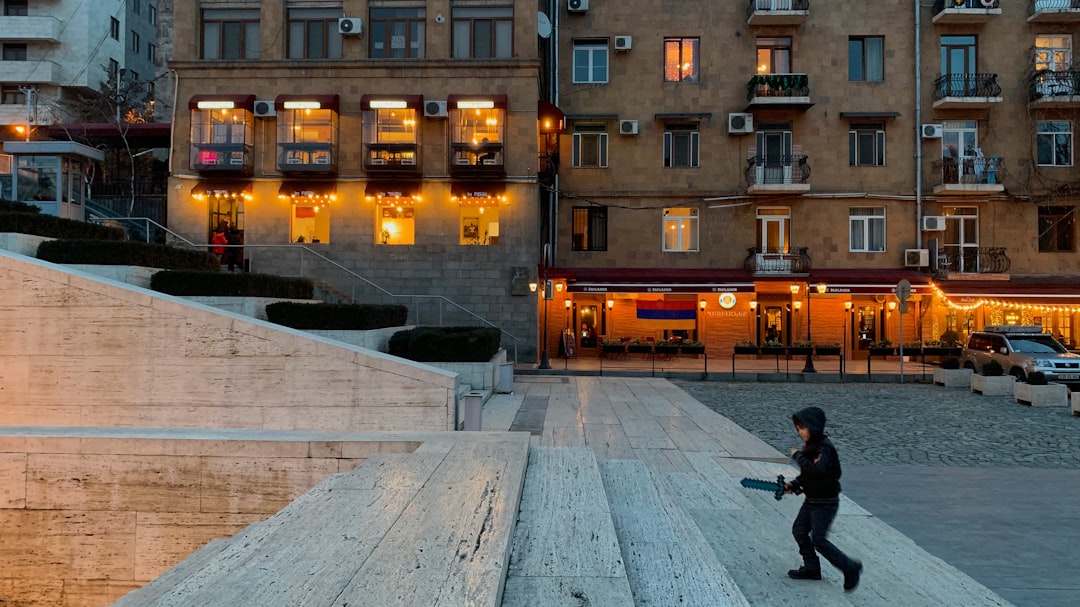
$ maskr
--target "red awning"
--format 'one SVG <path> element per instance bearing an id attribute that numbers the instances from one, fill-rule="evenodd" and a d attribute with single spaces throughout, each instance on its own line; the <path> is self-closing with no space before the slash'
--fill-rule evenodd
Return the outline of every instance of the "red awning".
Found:
<path id="1" fill-rule="evenodd" d="M 371 110 L 371 101 L 404 101 L 407 108 L 419 110 L 423 107 L 423 95 L 403 95 L 381 94 L 365 94 L 360 98 L 361 110 Z"/>
<path id="2" fill-rule="evenodd" d="M 249 111 L 253 111 L 255 100 L 255 95 L 219 94 L 201 94 L 192 96 L 189 102 L 189 110 L 197 110 L 199 101 L 229 101 L 233 102 L 236 109 L 245 109 Z"/>
<path id="3" fill-rule="evenodd" d="M 464 203 L 470 200 L 482 200 L 496 202 L 504 197 L 505 187 L 505 182 L 492 181 L 490 182 L 455 182 L 451 184 L 451 197 L 460 203 Z"/>
<path id="4" fill-rule="evenodd" d="M 506 94 L 484 95 L 470 95 L 454 94 L 447 97 L 448 108 L 457 109 L 457 104 L 461 102 L 476 101 L 489 101 L 493 102 L 495 108 L 507 109 L 508 105 L 508 98 Z"/>
<path id="5" fill-rule="evenodd" d="M 310 95 L 298 94 L 286 94 L 276 96 L 275 103 L 275 109 L 279 111 L 286 109 L 284 106 L 285 102 L 292 101 L 307 101 L 319 103 L 319 109 L 328 109 L 339 113 L 340 96 L 336 94 Z"/>
<path id="6" fill-rule="evenodd" d="M 230 197 L 235 197 L 251 191 L 251 182 L 247 181 L 215 180 L 211 181 L 200 181 L 191 189 L 191 196 L 204 195 Z"/>
<path id="7" fill-rule="evenodd" d="M 826 294 L 892 294 L 900 280 L 908 280 L 911 285 L 911 293 L 929 294 L 931 290 L 929 277 L 925 274 L 903 269 L 849 269 L 813 269 L 805 279 L 800 278 L 797 282 L 813 285 L 820 283 L 826 283 Z"/>
<path id="8" fill-rule="evenodd" d="M 1080 305 L 1080 281 L 1071 278 L 1051 279 L 1027 279 L 1015 277 L 1009 280 L 940 280 L 933 284 L 953 303 L 964 305 L 989 300 L 1007 300 L 1011 303 L 1025 302 L 1034 305 Z"/>
<path id="9" fill-rule="evenodd" d="M 330 198 L 336 195 L 336 182 L 328 181 L 287 180 L 282 182 L 279 188 L 279 196 L 291 198 Z"/>
<path id="10" fill-rule="evenodd" d="M 541 132 L 560 132 L 564 130 L 565 122 L 565 115 L 557 106 L 549 102 L 543 100 L 539 100 L 538 105 L 538 121 Z"/>
<path id="11" fill-rule="evenodd" d="M 420 182 L 416 181 L 375 181 L 366 183 L 365 192 L 368 199 L 384 201 L 389 203 L 404 202 L 412 202 L 419 199 L 421 188 Z"/>
<path id="12" fill-rule="evenodd" d="M 651 293 L 751 293 L 755 291 L 753 278 L 748 271 L 741 269 L 683 269 L 661 268 L 547 268 L 547 279 L 566 279 L 569 292 L 597 293 L 618 292 Z M 541 278 L 546 274 L 542 265 L 537 273 Z"/>

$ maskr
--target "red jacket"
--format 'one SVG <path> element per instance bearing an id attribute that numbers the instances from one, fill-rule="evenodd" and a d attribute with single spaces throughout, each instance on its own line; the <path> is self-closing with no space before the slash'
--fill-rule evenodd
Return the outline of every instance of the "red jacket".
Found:
<path id="1" fill-rule="evenodd" d="M 225 249 L 223 245 L 227 244 L 227 239 L 224 233 L 220 232 L 215 232 L 211 241 L 213 245 L 212 252 L 217 255 L 222 255 Z"/>

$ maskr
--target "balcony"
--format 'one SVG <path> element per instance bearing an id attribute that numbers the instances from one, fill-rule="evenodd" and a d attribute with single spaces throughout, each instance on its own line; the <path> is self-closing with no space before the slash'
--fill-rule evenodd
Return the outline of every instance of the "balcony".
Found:
<path id="1" fill-rule="evenodd" d="M 749 0 L 747 11 L 747 23 L 751 26 L 799 26 L 804 22 L 809 13 L 809 0 Z"/>
<path id="2" fill-rule="evenodd" d="M 748 186 L 748 194 L 804 193 L 810 191 L 810 186 L 807 182 L 810 174 L 810 168 L 807 157 L 802 155 L 757 156 L 748 159 L 748 165 L 745 173 Z"/>
<path id="3" fill-rule="evenodd" d="M 939 248 L 936 273 L 941 275 L 964 274 L 1002 274 L 1007 273 L 1011 265 L 1011 260 L 1006 254 L 1006 247 L 988 247 L 949 245 L 944 245 Z"/>
<path id="4" fill-rule="evenodd" d="M 337 170 L 336 154 L 331 143 L 313 142 L 305 142 L 301 143 L 277 143 L 278 151 L 277 162 L 279 171 L 285 173 L 322 174 L 336 174 Z"/>
<path id="5" fill-rule="evenodd" d="M 60 42 L 60 35 L 62 23 L 59 19 L 49 16 L 0 16 L 0 41 L 52 42 L 56 43 Z"/>
<path id="6" fill-rule="evenodd" d="M 1031 0 L 1028 6 L 1028 15 L 1027 22 L 1032 23 L 1071 23 L 1080 22 L 1080 1 L 1076 0 Z"/>
<path id="7" fill-rule="evenodd" d="M 418 145 L 414 143 L 365 143 L 364 170 L 369 173 L 404 174 L 419 174 L 421 168 L 418 162 Z"/>
<path id="8" fill-rule="evenodd" d="M 1080 106 L 1080 70 L 1071 69 L 1058 71 L 1042 70 L 1033 74 L 1029 83 L 1029 107 L 1047 108 L 1074 107 Z"/>
<path id="9" fill-rule="evenodd" d="M 814 105 L 811 101 L 809 94 L 809 83 L 807 74 L 783 74 L 772 73 L 754 75 L 747 83 L 747 102 L 746 111 L 757 109 L 794 109 L 805 111 Z"/>
<path id="10" fill-rule="evenodd" d="M 45 60 L 28 60 L 26 61 L 0 61 L 0 81 L 30 84 L 51 84 L 58 85 L 59 65 L 53 61 Z"/>
<path id="11" fill-rule="evenodd" d="M 451 146 L 450 173 L 456 177 L 481 177 L 501 178 L 505 176 L 503 143 L 495 142 L 468 143 L 458 142 L 452 142 Z"/>
<path id="12" fill-rule="evenodd" d="M 806 274 L 810 272 L 812 266 L 810 257 L 808 253 L 808 247 L 788 247 L 784 250 L 780 250 L 756 247 L 748 247 L 748 256 L 744 259 L 743 266 L 745 270 L 755 275 L 798 274 Z"/>
<path id="13" fill-rule="evenodd" d="M 956 24 L 967 25 L 987 23 L 996 16 L 1001 15 L 1000 0 L 935 0 L 932 21 L 935 25 L 940 24 Z"/>
<path id="14" fill-rule="evenodd" d="M 1004 171 L 1004 159 L 995 154 L 988 156 L 979 156 L 965 155 L 958 160 L 946 158 L 934 163 L 934 169 L 940 171 L 942 182 L 933 188 L 933 195 L 956 196 L 985 196 L 1004 192 L 1004 186 L 1001 182 Z"/>
<path id="15" fill-rule="evenodd" d="M 191 151 L 190 168 L 196 171 L 213 174 L 220 173 L 233 173 L 247 175 L 251 175 L 253 170 L 253 159 L 252 146 L 241 143 L 191 143 Z"/>
<path id="16" fill-rule="evenodd" d="M 933 109 L 988 109 L 992 103 L 1002 103 L 1001 88 L 997 81 L 997 74 L 944 74 L 934 80 L 933 103 Z"/>

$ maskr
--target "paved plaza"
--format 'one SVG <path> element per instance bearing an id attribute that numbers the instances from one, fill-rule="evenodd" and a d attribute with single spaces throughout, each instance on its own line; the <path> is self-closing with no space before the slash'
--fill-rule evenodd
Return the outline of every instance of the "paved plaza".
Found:
<path id="1" fill-rule="evenodd" d="M 1080 418 L 1071 416 L 1069 408 L 1035 408 L 1018 405 L 1010 397 L 986 397 L 961 389 L 949 389 L 931 385 L 709 382 L 673 380 L 690 395 L 784 453 L 798 441 L 789 417 L 794 410 L 811 404 L 825 408 L 829 421 L 826 429 L 838 447 L 844 465 L 843 490 L 846 495 L 930 552 L 974 578 L 1019 607 L 1077 607 L 1080 603 L 1080 447 Z"/>

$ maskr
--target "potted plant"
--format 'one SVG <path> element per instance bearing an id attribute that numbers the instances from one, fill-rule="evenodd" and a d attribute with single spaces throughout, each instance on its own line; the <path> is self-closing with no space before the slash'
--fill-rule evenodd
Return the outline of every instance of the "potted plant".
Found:
<path id="1" fill-rule="evenodd" d="M 734 348 L 734 354 L 758 354 L 758 347 L 754 342 L 744 339 L 735 343 Z"/>
<path id="2" fill-rule="evenodd" d="M 1028 374 L 1026 382 L 1016 382 L 1014 388 L 1014 398 L 1019 403 L 1031 406 L 1067 406 L 1069 401 L 1068 388 L 1064 384 L 1050 383 L 1043 372 L 1033 372 Z"/>
<path id="3" fill-rule="evenodd" d="M 923 354 L 923 345 L 920 339 L 908 342 L 904 342 L 902 345 L 903 354 L 906 356 L 918 356 Z"/>
<path id="4" fill-rule="evenodd" d="M 627 346 L 627 353 L 649 354 L 653 352 L 653 345 L 639 338 L 632 338 Z"/>
<path id="5" fill-rule="evenodd" d="M 841 351 L 841 345 L 837 342 L 828 342 L 830 343 L 815 344 L 815 351 L 817 355 L 840 355 Z"/>
<path id="6" fill-rule="evenodd" d="M 779 340 L 766 340 L 761 349 L 761 354 L 766 355 L 774 355 L 778 356 L 785 353 L 786 348 Z"/>
<path id="7" fill-rule="evenodd" d="M 802 340 L 794 340 L 788 351 L 793 355 L 805 355 L 812 354 L 813 350 L 813 342 Z"/>
<path id="8" fill-rule="evenodd" d="M 687 355 L 699 355 L 705 353 L 705 347 L 703 342 L 692 340 L 684 340 L 679 346 L 681 353 Z"/>
<path id="9" fill-rule="evenodd" d="M 677 354 L 679 350 L 679 343 L 675 341 L 665 341 L 661 342 L 657 342 L 654 348 L 655 354 L 666 359 L 674 358 Z"/>
<path id="10" fill-rule="evenodd" d="M 945 330 L 940 337 L 940 347 L 944 349 L 943 355 L 950 356 L 960 356 L 963 344 L 961 343 L 960 336 L 955 330 Z"/>
<path id="11" fill-rule="evenodd" d="M 892 346 L 891 340 L 887 339 L 884 339 L 871 343 L 869 347 L 870 356 L 886 356 L 895 354 L 895 350 Z"/>
<path id="12" fill-rule="evenodd" d="M 973 369 L 961 369 L 959 358 L 952 356 L 948 356 L 943 358 L 939 367 L 934 369 L 933 381 L 935 385 L 947 387 L 957 387 L 970 388 Z"/>
<path id="13" fill-rule="evenodd" d="M 1005 375 L 1001 364 L 994 360 L 990 360 L 983 364 L 979 374 L 971 375 L 971 391 L 987 396 L 1000 396 L 1005 395 L 1012 396 L 1014 392 L 1015 377 L 1011 375 Z"/>
<path id="14" fill-rule="evenodd" d="M 601 344 L 601 353 L 603 357 L 610 358 L 619 357 L 626 354 L 626 345 L 621 339 L 604 339 Z"/>

